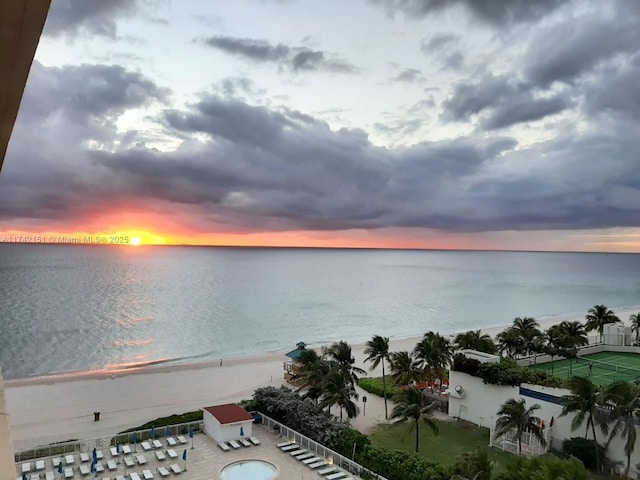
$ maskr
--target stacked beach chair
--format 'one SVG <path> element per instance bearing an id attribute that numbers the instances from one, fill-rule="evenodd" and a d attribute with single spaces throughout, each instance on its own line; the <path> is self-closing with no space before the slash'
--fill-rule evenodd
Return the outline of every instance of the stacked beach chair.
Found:
<path id="1" fill-rule="evenodd" d="M 324 458 L 320 457 L 304 448 L 292 441 L 284 441 L 275 445 L 275 446 L 285 453 L 298 460 L 302 463 L 308 466 L 311 470 L 315 470 L 320 475 L 324 477 L 328 480 L 355 480 L 345 472 L 327 462 Z"/>

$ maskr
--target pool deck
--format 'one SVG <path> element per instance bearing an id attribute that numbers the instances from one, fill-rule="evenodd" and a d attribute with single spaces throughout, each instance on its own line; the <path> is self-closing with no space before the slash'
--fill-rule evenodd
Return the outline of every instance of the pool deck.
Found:
<path id="1" fill-rule="evenodd" d="M 253 435 L 260 440 L 261 444 L 257 446 L 245 447 L 236 450 L 222 451 L 215 442 L 204 434 L 197 434 L 194 438 L 194 449 L 191 449 L 191 443 L 178 447 L 173 447 L 177 454 L 179 459 L 158 461 L 153 450 L 143 452 L 141 446 L 137 444 L 137 453 L 143 453 L 148 463 L 142 466 L 137 465 L 126 470 L 128 480 L 131 472 L 137 472 L 143 480 L 142 470 L 150 470 L 153 474 L 153 478 L 169 480 L 176 479 L 204 480 L 219 479 L 222 468 L 230 463 L 242 460 L 255 459 L 268 461 L 279 468 L 277 479 L 282 480 L 321 479 L 319 474 L 277 447 L 276 444 L 286 440 L 262 426 L 253 425 Z M 171 474 L 163 477 L 159 474 L 157 468 L 163 466 L 169 470 L 169 465 L 176 463 L 184 469 L 185 463 L 182 457 L 185 447 L 187 451 L 187 459 L 186 466 L 187 470 L 178 475 Z M 114 479 L 116 475 L 125 475 L 124 465 L 121 460 L 116 471 L 106 471 L 97 475 L 97 479 Z M 92 475 L 81 475 L 79 469 L 79 453 L 75 453 L 74 479 L 93 479 Z M 45 459 L 46 470 L 51 470 L 51 457 Z M 104 463 L 111 458 L 108 449 L 104 449 L 105 457 Z M 162 451 L 166 453 L 167 448 L 164 438 L 159 438 L 163 445 Z M 59 479 L 60 475 L 55 471 L 55 479 Z M 39 478 L 44 480 L 44 475 L 41 471 Z M 19 471 L 22 465 L 18 463 L 17 467 Z M 358 478 L 349 473 L 348 477 Z M 16 478 L 21 478 L 18 473 Z"/>

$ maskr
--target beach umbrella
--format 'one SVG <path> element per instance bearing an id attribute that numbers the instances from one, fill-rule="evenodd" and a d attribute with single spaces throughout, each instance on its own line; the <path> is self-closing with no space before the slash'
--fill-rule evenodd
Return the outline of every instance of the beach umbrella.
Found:
<path id="1" fill-rule="evenodd" d="M 137 442 L 137 432 L 134 432 L 132 438 L 132 443 L 136 444 Z"/>
<path id="2" fill-rule="evenodd" d="M 194 446 L 194 431 L 191 427 L 189 434 L 189 436 L 192 442 L 192 445 L 191 447 L 193 450 Z"/>
<path id="3" fill-rule="evenodd" d="M 63 470 L 62 462 L 60 461 L 58 465 L 57 472 L 58 470 L 58 473 L 62 474 Z"/>
<path id="4" fill-rule="evenodd" d="M 155 439 L 156 433 L 155 428 L 153 425 L 151 429 L 150 435 L 152 439 Z"/>
<path id="5" fill-rule="evenodd" d="M 119 456 L 120 453 L 120 444 L 118 443 L 116 443 L 116 451 Z"/>
<path id="6" fill-rule="evenodd" d="M 93 461 L 91 464 L 91 468 L 90 470 L 92 474 L 95 474 L 96 470 L 96 461 Z"/>
<path id="7" fill-rule="evenodd" d="M 26 472 L 23 472 L 22 475 L 22 480 L 27 480 L 27 476 Z"/>
<path id="8" fill-rule="evenodd" d="M 185 471 L 187 471 L 187 449 L 184 449 L 182 457 L 185 462 Z"/>
<path id="9" fill-rule="evenodd" d="M 244 437 L 244 433 L 243 426 L 241 426 L 240 429 L 240 437 Z"/>
<path id="10" fill-rule="evenodd" d="M 169 437 L 171 435 L 170 428 L 169 426 L 166 426 L 165 431 L 165 437 Z"/>
<path id="11" fill-rule="evenodd" d="M 95 447 L 93 450 L 93 456 L 92 454 L 93 459 L 93 463 L 96 463 L 97 461 L 97 452 Z"/>

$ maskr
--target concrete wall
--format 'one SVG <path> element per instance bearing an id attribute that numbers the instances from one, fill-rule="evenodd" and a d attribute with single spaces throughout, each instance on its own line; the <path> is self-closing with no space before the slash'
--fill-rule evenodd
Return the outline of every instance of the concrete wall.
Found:
<path id="1" fill-rule="evenodd" d="M 221 425 L 215 417 L 205 410 L 203 413 L 204 429 L 206 434 L 217 442 L 226 442 L 230 440 L 236 440 L 240 438 L 240 428 L 243 427 L 244 438 L 252 436 L 252 420 L 243 421 L 230 424 Z"/>
<path id="2" fill-rule="evenodd" d="M 578 356 L 582 356 L 595 353 L 599 353 L 605 351 L 610 352 L 633 353 L 640 354 L 640 347 L 636 346 L 607 345 L 601 344 L 583 347 L 578 350 Z M 551 362 L 551 355 L 539 355 L 535 357 L 529 357 L 517 360 L 517 363 L 522 366 L 529 366 L 535 364 L 539 364 Z M 554 361 L 563 360 L 565 358 L 558 355 L 554 356 Z"/>
<path id="3" fill-rule="evenodd" d="M 576 431 L 571 430 L 573 415 L 561 416 L 562 406 L 558 404 L 529 396 L 526 392 L 530 390 L 534 394 L 539 393 L 559 397 L 570 394 L 570 390 L 527 384 L 523 384 L 519 387 L 487 385 L 483 383 L 482 379 L 460 372 L 450 371 L 450 378 L 451 392 L 449 400 L 449 416 L 468 421 L 487 428 L 493 428 L 498 417 L 497 412 L 508 399 L 524 399 L 528 407 L 537 404 L 542 407 L 535 412 L 545 423 L 546 427 L 550 428 L 551 444 L 552 448 L 561 450 L 563 440 L 574 437 L 585 437 L 586 422 Z M 619 437 L 612 441 L 606 453 L 609 460 L 622 462 L 626 466 L 626 457 L 624 453 L 624 439 Z M 631 475 L 637 475 L 636 464 L 640 463 L 640 440 L 631 458 Z M 605 445 L 607 439 L 596 425 L 596 433 L 599 444 Z M 454 388 L 459 385 L 462 387 L 462 394 L 457 394 Z M 590 431 L 587 438 L 592 438 Z M 553 418 L 553 425 L 551 428 L 551 418 Z"/>

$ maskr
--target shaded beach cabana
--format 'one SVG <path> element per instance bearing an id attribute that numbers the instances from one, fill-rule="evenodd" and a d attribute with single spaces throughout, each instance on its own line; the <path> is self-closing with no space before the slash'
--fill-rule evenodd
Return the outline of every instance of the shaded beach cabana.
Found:
<path id="1" fill-rule="evenodd" d="M 284 378 L 289 383 L 295 384 L 301 368 L 300 358 L 302 354 L 306 351 L 306 344 L 303 342 L 298 342 L 295 349 L 285 354 L 289 359 L 284 364 L 284 371 L 285 369 Z"/>
<path id="2" fill-rule="evenodd" d="M 244 437 L 250 437 L 253 435 L 252 431 L 253 417 L 243 408 L 234 404 L 223 404 L 225 405 L 212 406 L 203 408 L 203 414 L 204 430 L 206 434 L 217 442 L 225 442 L 240 439 L 241 429 Z"/>

